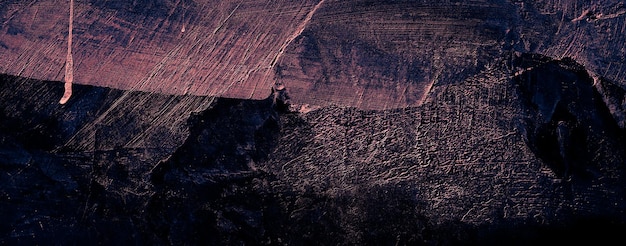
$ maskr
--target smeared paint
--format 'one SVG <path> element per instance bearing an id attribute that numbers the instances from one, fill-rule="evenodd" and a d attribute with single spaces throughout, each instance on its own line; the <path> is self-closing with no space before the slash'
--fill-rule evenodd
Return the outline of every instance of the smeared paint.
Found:
<path id="1" fill-rule="evenodd" d="M 67 52 L 67 57 L 65 67 L 65 76 L 64 93 L 62 97 L 59 102 L 61 104 L 65 104 L 70 98 L 72 94 L 73 72 L 73 68 L 72 45 L 72 41 L 73 19 L 73 9 L 74 1 L 70 0 L 69 21 L 68 45 Z"/>

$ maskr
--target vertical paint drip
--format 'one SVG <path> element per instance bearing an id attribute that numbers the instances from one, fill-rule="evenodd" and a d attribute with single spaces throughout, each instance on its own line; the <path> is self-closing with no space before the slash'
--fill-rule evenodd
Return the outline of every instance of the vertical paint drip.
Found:
<path id="1" fill-rule="evenodd" d="M 72 94 L 73 70 L 72 44 L 73 17 L 73 10 L 74 0 L 70 0 L 69 21 L 68 45 L 67 50 L 67 55 L 65 67 L 65 77 L 64 92 L 63 96 L 58 103 L 64 104 L 68 101 Z"/>
<path id="2" fill-rule="evenodd" d="M 186 31 L 185 18 L 186 9 L 184 1 L 182 3 L 183 7 L 182 8 L 182 24 L 181 33 L 184 33 Z"/>

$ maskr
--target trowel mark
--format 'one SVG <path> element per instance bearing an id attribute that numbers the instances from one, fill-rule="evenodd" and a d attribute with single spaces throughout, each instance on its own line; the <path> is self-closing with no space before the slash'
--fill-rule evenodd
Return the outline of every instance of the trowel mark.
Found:
<path id="1" fill-rule="evenodd" d="M 73 18 L 73 9 L 74 1 L 70 0 L 69 23 L 68 44 L 67 55 L 65 67 L 65 76 L 64 93 L 62 97 L 59 102 L 60 104 L 64 104 L 68 101 L 72 94 L 73 70 L 72 44 L 72 40 Z"/>
<path id="2" fill-rule="evenodd" d="M 270 65 L 273 68 L 276 64 L 289 45 L 304 32 L 305 28 L 307 27 L 311 20 L 313 16 L 322 5 L 325 1 L 326 0 L 322 0 L 316 4 L 309 12 L 301 23 L 296 29 L 294 33 L 290 36 L 288 38 L 283 44 L 280 48 L 278 52 L 275 56 Z"/>
<path id="3" fill-rule="evenodd" d="M 302 22 L 297 26 L 295 32 L 290 35 L 280 47 L 277 53 L 274 57 L 269 65 L 270 68 L 274 68 L 281 58 L 288 46 L 297 38 L 301 35 L 309 24 L 313 16 L 318 10 L 324 4 L 325 0 L 320 0 L 308 13 L 304 18 Z M 265 75 L 266 78 L 269 77 L 269 73 L 276 71 L 273 69 L 268 69 Z M 255 90 L 253 90 L 249 97 L 251 98 L 255 92 L 256 88 L 255 86 Z"/>

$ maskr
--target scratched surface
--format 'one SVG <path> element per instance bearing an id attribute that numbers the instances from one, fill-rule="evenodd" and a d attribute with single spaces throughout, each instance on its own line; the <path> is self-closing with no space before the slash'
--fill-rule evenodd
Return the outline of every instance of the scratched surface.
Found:
<path id="1" fill-rule="evenodd" d="M 623 2 L 615 0 L 598 2 L 553 0 L 537 1 L 472 1 L 460 4 L 456 1 L 345 1 L 213 1 L 171 0 L 154 3 L 147 1 L 77 1 L 75 10 L 74 41 L 75 82 L 128 90 L 153 91 L 168 94 L 210 95 L 246 99 L 261 99 L 267 97 L 275 83 L 288 89 L 295 104 L 319 106 L 333 105 L 375 109 L 398 108 L 423 104 L 433 86 L 463 80 L 485 69 L 489 61 L 513 52 L 537 53 L 556 58 L 570 57 L 587 67 L 593 76 L 605 78 L 621 88 L 626 87 L 624 63 L 626 52 L 626 8 Z M 62 81 L 65 58 L 69 1 L 38 0 L 29 2 L 7 1 L 2 2 L 0 33 L 0 73 L 47 80 Z"/>
<path id="2" fill-rule="evenodd" d="M 74 19 L 74 81 L 78 83 L 134 90 L 153 91 L 174 94 L 217 95 L 221 96 L 258 99 L 267 97 L 273 84 L 273 63 L 292 35 L 297 32 L 317 2 L 310 1 L 166 1 L 154 4 L 149 1 L 137 1 L 131 4 L 124 1 L 75 1 Z M 0 54 L 3 58 L 0 72 L 40 79 L 62 81 L 68 30 L 69 1 L 45 1 L 20 2 L 2 2 L 2 29 Z"/>
<path id="3" fill-rule="evenodd" d="M 340 245 L 536 245 L 554 242 L 571 246 L 584 240 L 626 246 L 622 233 L 626 227 L 626 92 L 624 78 L 625 7 L 623 1 L 544 0 L 402 1 L 306 1 L 76 0 L 71 40 L 74 69 L 72 97 L 64 104 L 57 103 L 63 93 L 67 58 L 69 0 L 0 0 L 0 74 L 0 105 L 0 245 L 41 245 L 64 242 L 111 245 L 291 245 L 323 244 Z"/>
<path id="4" fill-rule="evenodd" d="M 572 61 L 526 55 L 515 59 L 513 67 L 525 71 L 511 79 L 511 65 L 504 60 L 462 82 L 432 88 L 432 99 L 417 107 L 389 110 L 366 110 L 329 106 L 303 113 L 286 110 L 284 90 L 265 100 L 252 100 L 170 95 L 75 85 L 73 99 L 63 106 L 56 103 L 63 84 L 0 75 L 0 215 L 0 243 L 29 245 L 72 241 L 83 245 L 95 241 L 113 245 L 209 244 L 300 245 L 314 241 L 324 244 L 460 245 L 540 244 L 546 240 L 573 243 L 582 239 L 598 242 L 622 242 L 626 223 L 624 131 L 615 122 L 585 69 Z M 589 227 L 600 230 L 589 234 Z"/>

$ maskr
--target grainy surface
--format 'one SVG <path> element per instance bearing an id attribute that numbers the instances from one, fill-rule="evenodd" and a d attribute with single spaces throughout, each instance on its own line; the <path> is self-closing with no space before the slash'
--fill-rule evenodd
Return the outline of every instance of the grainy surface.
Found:
<path id="1" fill-rule="evenodd" d="M 59 105 L 67 46 L 67 1 L 0 1 L 0 76 L 0 244 L 17 245 L 58 244 L 151 245 L 505 245 L 572 244 L 588 240 L 596 244 L 625 244 L 622 233 L 626 226 L 625 166 L 626 158 L 624 55 L 624 4 L 619 1 L 586 2 L 580 1 L 232 1 L 75 1 L 74 46 L 74 92 L 67 104 Z"/>
<path id="2" fill-rule="evenodd" d="M 623 240 L 615 230 L 624 228 L 624 136 L 583 67 L 570 60 L 560 61 L 525 55 L 514 60 L 515 70 L 533 67 L 513 78 L 505 61 L 462 82 L 434 88 L 430 100 L 420 106 L 386 111 L 367 111 L 354 108 L 326 107 L 303 113 L 289 110 L 283 90 L 264 100 L 215 99 L 210 97 L 172 96 L 76 85 L 74 97 L 64 106 L 55 105 L 55 93 L 62 90 L 62 84 L 3 76 L 0 145 L 2 212 L 1 243 L 26 244 L 49 242 L 89 242 L 96 240 L 104 244 L 226 244 L 301 245 L 314 241 L 320 244 L 410 244 L 439 245 L 512 243 L 521 245 L 549 241 L 561 242 Z M 599 234 L 589 233 L 587 226 L 598 228 Z"/>

